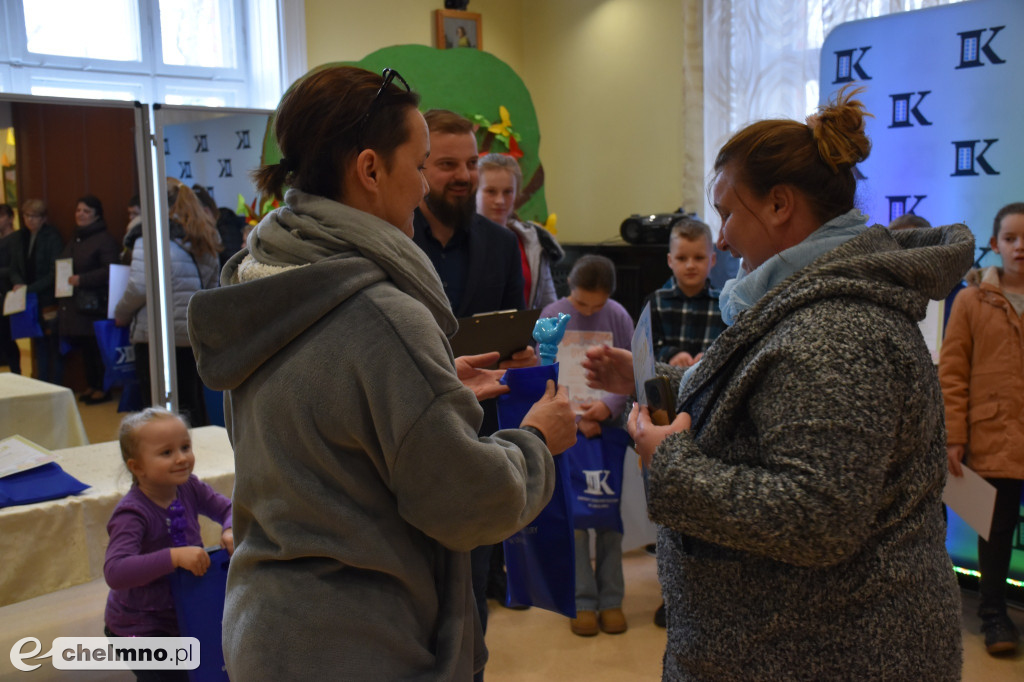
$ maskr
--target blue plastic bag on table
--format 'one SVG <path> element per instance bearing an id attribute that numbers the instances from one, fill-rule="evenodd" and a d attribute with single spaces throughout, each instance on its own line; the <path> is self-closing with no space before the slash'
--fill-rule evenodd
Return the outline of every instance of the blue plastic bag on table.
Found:
<path id="1" fill-rule="evenodd" d="M 180 568 L 170 575 L 171 587 L 181 637 L 196 637 L 200 643 L 200 664 L 198 668 L 188 671 L 190 682 L 219 682 L 228 680 L 222 646 L 222 625 L 229 557 L 227 550 L 219 549 L 210 553 L 210 565 L 206 573 L 200 577 Z"/>
<path id="2" fill-rule="evenodd" d="M 28 504 L 62 498 L 79 493 L 90 487 L 67 473 L 55 462 L 50 462 L 40 466 L 0 478 L 0 508 Z"/>
<path id="3" fill-rule="evenodd" d="M 28 338 L 36 338 L 44 336 L 40 323 L 40 319 L 37 294 L 33 293 L 26 293 L 26 310 L 8 316 L 11 339 Z"/>
<path id="4" fill-rule="evenodd" d="M 592 529 L 623 531 L 620 509 L 624 470 L 625 453 L 631 441 L 627 432 L 621 428 L 603 427 L 599 437 L 589 438 L 577 432 L 577 443 L 560 456 L 568 459 L 572 486 L 572 510 L 576 529 Z"/>
<path id="5" fill-rule="evenodd" d="M 532 605 L 575 618 L 575 554 L 574 531 L 570 496 L 571 490 L 568 459 L 557 455 L 554 459 L 556 474 L 555 489 L 550 502 L 529 525 L 503 542 L 507 574 L 506 605 Z M 508 370 L 501 381 L 512 389 L 497 399 L 499 428 L 517 428 L 532 405 L 543 396 L 548 378 L 557 381 L 558 364 Z"/>

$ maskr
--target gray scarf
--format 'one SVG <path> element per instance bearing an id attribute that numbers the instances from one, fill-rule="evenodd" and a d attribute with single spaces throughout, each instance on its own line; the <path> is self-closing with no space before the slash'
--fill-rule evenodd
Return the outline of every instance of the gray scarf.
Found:
<path id="1" fill-rule="evenodd" d="M 344 204 L 292 188 L 285 194 L 285 205 L 265 216 L 248 238 L 248 254 L 261 264 L 282 268 L 306 265 L 330 258 L 350 256 L 357 253 L 375 262 L 401 290 L 421 301 L 431 312 L 447 335 L 454 333 L 457 324 L 440 281 L 430 261 L 418 246 L 397 227 L 377 217 Z"/>

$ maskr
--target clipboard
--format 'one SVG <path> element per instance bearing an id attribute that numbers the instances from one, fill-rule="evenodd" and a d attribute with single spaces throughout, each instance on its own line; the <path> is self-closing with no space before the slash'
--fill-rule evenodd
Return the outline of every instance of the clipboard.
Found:
<path id="1" fill-rule="evenodd" d="M 500 360 L 506 360 L 514 353 L 533 343 L 533 329 L 540 315 L 540 310 L 527 310 L 521 311 L 508 310 L 481 314 L 458 319 L 458 331 L 449 339 L 454 356 L 475 355 L 496 351 L 501 354 Z"/>

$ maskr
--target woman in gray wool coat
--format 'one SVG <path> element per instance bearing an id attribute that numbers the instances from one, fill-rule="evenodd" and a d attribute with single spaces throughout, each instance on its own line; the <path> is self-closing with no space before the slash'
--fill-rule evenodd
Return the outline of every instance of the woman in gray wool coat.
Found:
<path id="1" fill-rule="evenodd" d="M 972 263 L 974 242 L 965 225 L 895 232 L 873 226 L 853 206 L 856 184 L 852 168 L 869 154 L 862 105 L 847 93 L 806 121 L 760 121 L 735 134 L 718 153 L 713 196 L 722 224 L 717 245 L 743 258 L 744 268 L 723 290 L 721 304 L 728 328 L 687 374 L 662 364 L 657 368 L 680 385 L 676 421 L 663 427 L 652 424 L 646 407 L 634 407 L 628 424 L 642 458 L 650 467 L 649 514 L 660 527 L 657 552 L 669 626 L 663 678 L 667 680 L 958 680 L 961 668 L 960 602 L 957 584 L 944 546 L 945 528 L 941 499 L 945 478 L 943 406 L 936 372 L 918 327 L 929 299 L 941 301 Z M 629 352 L 594 347 L 585 363 L 592 385 L 630 393 L 633 379 Z"/>

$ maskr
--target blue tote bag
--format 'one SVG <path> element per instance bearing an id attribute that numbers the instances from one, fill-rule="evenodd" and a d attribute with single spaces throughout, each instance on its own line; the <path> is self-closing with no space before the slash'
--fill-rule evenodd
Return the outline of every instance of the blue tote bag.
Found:
<path id="1" fill-rule="evenodd" d="M 507 573 L 506 605 L 532 605 L 575 618 L 575 555 L 574 528 L 571 507 L 569 465 L 567 457 L 555 456 L 556 482 L 552 499 L 532 523 L 503 542 Z M 533 403 L 543 396 L 548 378 L 557 381 L 558 364 L 507 370 L 502 380 L 511 390 L 497 399 L 498 420 L 500 428 L 517 428 Z"/>
<path id="2" fill-rule="evenodd" d="M 104 381 L 104 390 L 108 390 L 113 386 L 136 380 L 134 356 L 134 348 L 129 340 L 129 327 L 118 327 L 113 319 L 104 319 L 93 322 L 94 331 L 105 368 Z"/>
<path id="3" fill-rule="evenodd" d="M 26 294 L 26 306 L 24 311 L 8 316 L 12 339 L 27 338 L 36 338 L 44 336 L 40 323 L 40 319 L 37 294 L 31 292 Z"/>
<path id="4" fill-rule="evenodd" d="M 196 637 L 200 643 L 200 664 L 198 668 L 188 671 L 190 682 L 228 682 L 222 644 L 222 625 L 228 568 L 230 559 L 225 548 L 209 551 L 210 565 L 204 576 L 196 576 L 187 570 L 180 568 L 170 575 L 171 589 L 181 637 Z"/>
<path id="5" fill-rule="evenodd" d="M 592 529 L 623 531 L 620 509 L 623 479 L 625 454 L 631 440 L 627 432 L 621 428 L 603 427 L 601 434 L 594 438 L 588 438 L 581 433 L 577 434 L 577 443 L 562 455 L 569 463 L 572 491 L 573 516 L 576 529 Z"/>

